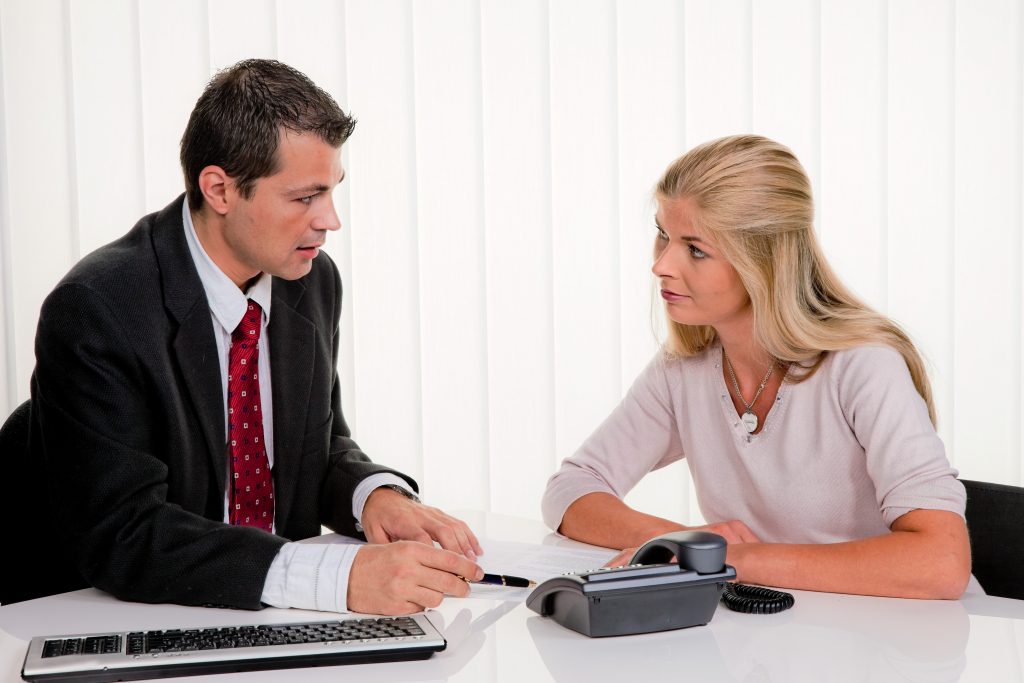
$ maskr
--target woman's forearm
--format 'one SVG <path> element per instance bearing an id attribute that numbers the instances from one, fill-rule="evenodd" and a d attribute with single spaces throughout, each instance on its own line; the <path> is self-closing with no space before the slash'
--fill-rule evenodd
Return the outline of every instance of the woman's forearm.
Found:
<path id="1" fill-rule="evenodd" d="M 737 568 L 738 581 L 772 586 L 828 592 L 926 599 L 957 599 L 962 594 L 970 575 L 970 551 L 966 530 L 962 518 L 948 511 L 915 510 L 898 519 L 889 534 L 844 543 L 812 545 L 757 543 L 729 545 L 727 562 Z"/>
<path id="2" fill-rule="evenodd" d="M 685 529 L 681 524 L 634 510 L 613 494 L 596 492 L 585 495 L 573 502 L 566 511 L 558 530 L 565 536 L 594 545 L 620 549 L 637 546 L 660 534 Z"/>

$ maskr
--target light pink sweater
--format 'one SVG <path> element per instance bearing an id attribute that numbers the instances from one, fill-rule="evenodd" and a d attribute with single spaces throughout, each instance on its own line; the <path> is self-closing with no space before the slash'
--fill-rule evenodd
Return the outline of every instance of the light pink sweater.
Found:
<path id="1" fill-rule="evenodd" d="M 760 433 L 749 437 L 740 421 L 723 378 L 719 344 L 697 356 L 679 360 L 659 353 L 637 379 L 621 404 L 549 480 L 542 504 L 545 523 L 556 530 L 569 504 L 589 492 L 608 492 L 622 498 L 645 474 L 685 457 L 694 482 L 702 515 L 709 522 L 741 519 L 764 542 L 833 543 L 884 534 L 898 517 L 913 509 L 939 509 L 964 515 L 966 492 L 946 458 L 944 448 L 928 418 L 926 405 L 915 389 L 902 356 L 889 346 L 865 346 L 830 354 L 813 377 L 799 384 L 784 383 Z"/>

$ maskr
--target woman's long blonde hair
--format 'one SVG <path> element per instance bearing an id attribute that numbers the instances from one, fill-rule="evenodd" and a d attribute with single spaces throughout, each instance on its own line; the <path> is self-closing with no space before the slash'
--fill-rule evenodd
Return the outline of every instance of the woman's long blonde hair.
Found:
<path id="1" fill-rule="evenodd" d="M 752 302 L 753 334 L 760 346 L 779 360 L 792 364 L 788 380 L 801 383 L 815 373 L 828 353 L 871 343 L 885 343 L 902 353 L 915 386 L 926 403 L 932 423 L 937 424 L 929 380 L 921 356 L 906 333 L 897 324 L 865 305 L 838 279 L 820 249 L 813 228 L 813 204 L 810 183 L 800 162 L 787 147 L 756 134 L 724 137 L 696 147 L 670 165 L 656 188 L 658 200 L 688 198 L 697 203 L 697 222 L 715 240 L 726 260 L 735 268 Z M 668 352 L 686 357 L 702 352 L 715 340 L 715 331 L 711 326 L 685 325 L 669 320 Z"/>

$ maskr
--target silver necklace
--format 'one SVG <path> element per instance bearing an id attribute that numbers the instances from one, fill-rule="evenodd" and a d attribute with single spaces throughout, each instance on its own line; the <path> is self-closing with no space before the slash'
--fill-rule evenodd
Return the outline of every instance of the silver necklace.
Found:
<path id="1" fill-rule="evenodd" d="M 748 434 L 752 434 L 757 429 L 759 421 L 757 415 L 753 412 L 752 408 L 765 388 L 775 366 L 775 360 L 773 359 L 753 398 L 748 404 L 742 396 L 735 372 L 723 346 L 722 353 L 736 394 L 740 401 L 744 405 L 745 411 L 741 416 L 741 420 Z"/>

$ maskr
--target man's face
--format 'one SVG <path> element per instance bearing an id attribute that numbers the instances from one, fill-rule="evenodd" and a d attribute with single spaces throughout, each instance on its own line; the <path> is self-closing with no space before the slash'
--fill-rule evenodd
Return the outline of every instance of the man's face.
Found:
<path id="1" fill-rule="evenodd" d="M 223 241 L 228 253 L 222 268 L 233 281 L 240 285 L 263 272 L 288 280 L 298 279 L 309 273 L 314 259 L 325 242 L 328 231 L 340 229 L 341 224 L 334 206 L 332 191 L 343 180 L 344 172 L 341 163 L 341 150 L 331 146 L 314 134 L 298 134 L 282 130 L 278 151 L 278 170 L 275 174 L 256 180 L 251 198 L 241 197 L 232 180 L 228 181 Z"/>

